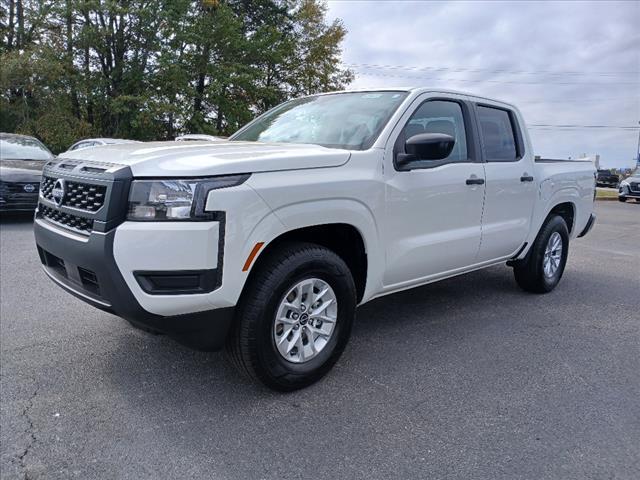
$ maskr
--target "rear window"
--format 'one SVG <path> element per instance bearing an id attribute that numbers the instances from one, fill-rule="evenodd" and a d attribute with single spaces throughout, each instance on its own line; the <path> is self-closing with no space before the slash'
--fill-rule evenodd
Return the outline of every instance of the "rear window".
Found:
<path id="1" fill-rule="evenodd" d="M 482 138 L 482 144 L 485 160 L 492 162 L 505 162 L 517 160 L 517 152 L 515 136 L 511 120 L 509 113 L 505 110 L 494 108 L 478 106 L 478 116 Z"/>

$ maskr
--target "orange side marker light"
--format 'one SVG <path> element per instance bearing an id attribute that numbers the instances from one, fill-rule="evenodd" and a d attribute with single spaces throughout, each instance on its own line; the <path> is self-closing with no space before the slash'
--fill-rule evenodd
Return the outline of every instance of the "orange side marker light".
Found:
<path id="1" fill-rule="evenodd" d="M 248 271 L 253 261 L 264 244 L 264 242 L 259 242 L 255 244 L 255 245 L 247 258 L 242 270 L 244 272 Z"/>

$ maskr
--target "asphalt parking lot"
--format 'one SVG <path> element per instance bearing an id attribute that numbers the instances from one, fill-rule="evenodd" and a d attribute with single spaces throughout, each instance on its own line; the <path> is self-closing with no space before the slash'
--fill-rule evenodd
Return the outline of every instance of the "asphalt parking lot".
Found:
<path id="1" fill-rule="evenodd" d="M 597 202 L 598 224 L 588 236 L 573 242 L 564 278 L 556 291 L 543 297 L 524 293 L 515 286 L 510 268 L 500 266 L 381 299 L 360 308 L 350 345 L 335 369 L 322 382 L 292 395 L 272 393 L 239 377 L 221 355 L 193 352 L 164 337 L 146 334 L 71 297 L 45 278 L 35 251 L 30 219 L 6 218 L 0 223 L 1 389 L 1 475 L 3 479 L 70 478 L 200 478 L 215 479 L 304 478 L 357 479 L 362 478 L 515 479 L 638 479 L 640 470 L 640 204 Z"/>

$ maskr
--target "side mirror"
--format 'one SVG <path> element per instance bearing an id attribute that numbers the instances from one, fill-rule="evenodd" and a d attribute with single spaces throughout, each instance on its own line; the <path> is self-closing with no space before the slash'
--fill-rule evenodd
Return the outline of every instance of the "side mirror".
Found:
<path id="1" fill-rule="evenodd" d="M 418 162 L 440 160 L 447 158 L 451 153 L 455 144 L 455 139 L 449 135 L 438 133 L 425 133 L 415 135 L 406 140 L 405 145 L 405 153 L 398 154 L 396 158 L 396 165 L 399 170 L 411 170 L 412 165 Z"/>

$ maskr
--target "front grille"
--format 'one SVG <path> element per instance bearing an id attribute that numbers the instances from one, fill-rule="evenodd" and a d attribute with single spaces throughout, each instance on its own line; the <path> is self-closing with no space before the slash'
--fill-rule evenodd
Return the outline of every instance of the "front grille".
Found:
<path id="1" fill-rule="evenodd" d="M 102 185 L 98 185 L 81 182 L 65 180 L 65 195 L 62 200 L 61 205 L 88 211 L 94 212 L 100 209 L 104 205 L 107 186 Z M 52 191 L 56 183 L 57 179 L 45 176 L 42 180 L 42 194 L 44 198 L 53 201 Z"/>
<path id="2" fill-rule="evenodd" d="M 48 177 L 43 177 L 42 179 L 41 186 L 41 190 L 43 197 L 52 200 L 52 195 L 51 193 L 55 183 L 56 179 Z"/>
<path id="3" fill-rule="evenodd" d="M 87 234 L 93 230 L 93 220 L 81 217 L 54 209 L 45 205 L 41 204 L 39 206 L 39 211 L 44 217 L 53 222 L 68 228 Z"/>
<path id="4" fill-rule="evenodd" d="M 0 182 L 0 194 L 5 195 L 16 194 L 37 195 L 39 187 L 39 182 Z"/>
<path id="5" fill-rule="evenodd" d="M 640 192 L 640 183 L 636 182 L 631 182 L 630 185 L 630 190 L 636 192 Z"/>
<path id="6" fill-rule="evenodd" d="M 130 169 L 126 166 L 67 159 L 60 159 L 46 164 L 43 171 L 39 194 L 38 217 L 79 234 L 89 235 L 95 232 L 106 233 L 124 221 L 127 209 L 128 196 L 132 175 Z"/>

